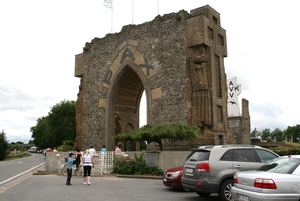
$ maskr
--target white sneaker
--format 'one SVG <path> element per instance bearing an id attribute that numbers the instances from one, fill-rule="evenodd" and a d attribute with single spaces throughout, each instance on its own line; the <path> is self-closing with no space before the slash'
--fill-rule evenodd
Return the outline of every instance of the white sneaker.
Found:
<path id="1" fill-rule="evenodd" d="M 85 182 L 82 184 L 86 185 L 88 183 Z"/>
<path id="2" fill-rule="evenodd" d="M 87 181 L 88 185 L 92 185 L 90 184 L 92 183 L 88 182 Z"/>

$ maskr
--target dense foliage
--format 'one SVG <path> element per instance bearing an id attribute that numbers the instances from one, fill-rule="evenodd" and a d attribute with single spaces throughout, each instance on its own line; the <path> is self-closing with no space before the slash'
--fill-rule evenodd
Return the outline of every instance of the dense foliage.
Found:
<path id="1" fill-rule="evenodd" d="M 114 160 L 114 166 L 113 173 L 125 175 L 151 175 L 162 176 L 163 174 L 163 170 L 162 170 L 157 167 L 147 166 L 143 158 L 143 157 L 142 153 L 140 157 L 137 157 L 135 154 L 135 159 L 131 159 L 127 156 L 118 156 L 117 154 Z"/>
<path id="2" fill-rule="evenodd" d="M 283 131 L 278 128 L 277 128 L 272 131 L 268 128 L 263 129 L 261 132 L 256 130 L 252 131 L 250 135 L 253 138 L 258 138 L 258 137 L 264 140 L 275 139 L 275 137 L 277 142 L 281 142 L 286 140 L 289 141 L 292 139 L 294 143 L 295 142 L 300 142 L 300 125 L 296 124 L 298 125 L 292 126 L 288 126 L 287 129 L 283 130 Z"/>
<path id="3" fill-rule="evenodd" d="M 50 148 L 62 146 L 63 142 L 67 140 L 75 142 L 76 132 L 76 126 L 75 122 L 76 110 L 76 105 L 75 101 L 67 101 L 65 100 L 52 107 L 51 110 L 46 117 L 42 117 L 37 120 L 36 126 L 31 127 L 30 131 L 32 132 L 33 143 L 38 147 L 42 149 L 50 147 Z"/>
<path id="4" fill-rule="evenodd" d="M 148 144 L 152 142 L 156 142 L 159 144 L 161 152 L 163 150 L 162 139 L 169 139 L 182 141 L 185 140 L 193 140 L 197 138 L 200 133 L 200 131 L 198 127 L 194 126 L 189 126 L 185 124 L 179 123 L 172 122 L 168 123 L 160 123 L 153 125 L 146 125 L 138 129 L 132 130 L 126 133 L 119 134 L 113 138 L 117 141 L 147 141 Z"/>
<path id="5" fill-rule="evenodd" d="M 2 160 L 6 158 L 8 150 L 9 145 L 6 139 L 5 138 L 4 134 L 1 134 L 0 132 L 0 160 Z"/>

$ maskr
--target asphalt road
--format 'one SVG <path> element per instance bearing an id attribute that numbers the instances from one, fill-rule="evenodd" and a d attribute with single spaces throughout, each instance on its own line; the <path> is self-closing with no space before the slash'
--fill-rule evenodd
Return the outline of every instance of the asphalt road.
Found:
<path id="1" fill-rule="evenodd" d="M 23 173 L 44 163 L 44 158 L 43 154 L 37 153 L 33 153 L 30 157 L 26 157 L 9 161 L 1 161 L 0 164 L 0 171 L 1 169 L 0 178 L 0 185 L 9 179 L 15 176 Z"/>
<path id="2" fill-rule="evenodd" d="M 35 201 L 39 200 L 44 201 L 64 201 L 68 200 L 77 201 L 102 201 L 152 201 L 156 200 L 163 201 L 180 201 L 184 200 L 189 201 L 220 201 L 217 195 L 205 198 L 202 198 L 195 193 L 178 191 L 172 190 L 164 186 L 161 180 L 128 178 L 121 178 L 113 176 L 93 177 L 91 179 L 92 186 L 83 184 L 83 178 L 73 177 L 71 181 L 72 186 L 65 185 L 66 177 L 55 174 L 51 175 L 32 175 L 19 183 L 11 187 L 2 193 L 0 191 L 0 201 Z"/>
<path id="3" fill-rule="evenodd" d="M 172 201 L 180 201 L 184 200 L 189 201 L 220 201 L 217 195 L 213 195 L 205 198 L 199 196 L 193 192 L 185 192 L 178 190 L 173 190 L 164 186 L 161 179 L 120 178 L 114 175 L 105 175 L 102 177 L 91 177 L 91 186 L 83 184 L 83 179 L 73 175 L 71 182 L 74 185 L 70 186 L 66 186 L 66 177 L 55 173 L 49 175 L 32 174 L 37 171 L 30 170 L 42 163 L 44 159 L 42 154 L 33 154 L 32 156 L 26 159 L 25 158 L 12 161 L 0 162 L 0 182 L 26 171 L 26 173 L 4 184 L 0 185 L 0 201 L 56 201 L 64 201 L 68 200 L 77 201 L 102 201 Z M 39 171 L 44 170 L 44 166 L 39 166 Z"/>

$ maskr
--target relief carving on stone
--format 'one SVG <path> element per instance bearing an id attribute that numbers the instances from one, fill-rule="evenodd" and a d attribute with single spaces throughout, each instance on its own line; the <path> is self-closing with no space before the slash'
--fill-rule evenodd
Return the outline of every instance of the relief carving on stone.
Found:
<path id="1" fill-rule="evenodd" d="M 208 76 L 207 57 L 206 50 L 205 46 L 200 45 L 193 48 L 192 58 L 189 58 L 189 65 L 190 75 L 192 86 L 192 107 L 197 110 L 193 114 L 192 118 L 196 120 L 197 126 L 204 128 L 205 127 L 212 127 L 211 97 L 209 87 L 210 85 Z"/>
<path id="2" fill-rule="evenodd" d="M 118 113 L 116 110 L 115 115 L 115 134 L 117 134 L 121 133 L 121 118 L 120 118 Z"/>

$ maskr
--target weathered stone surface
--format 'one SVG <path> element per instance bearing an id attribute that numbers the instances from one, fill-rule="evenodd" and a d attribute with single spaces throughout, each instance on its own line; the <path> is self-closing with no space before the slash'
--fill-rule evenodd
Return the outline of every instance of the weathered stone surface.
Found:
<path id="1" fill-rule="evenodd" d="M 153 21 L 138 25 L 132 25 L 124 26 L 120 33 L 108 34 L 103 38 L 95 38 L 83 48 L 83 53 L 76 55 L 75 76 L 82 78 L 77 103 L 77 132 L 76 145 L 83 149 L 93 146 L 98 150 L 105 144 L 108 150 L 113 150 L 115 143 L 113 139 L 115 132 L 115 112 L 118 112 L 121 132 L 139 128 L 139 104 L 144 89 L 147 97 L 147 118 L 148 124 L 154 124 L 160 122 L 180 122 L 200 127 L 204 135 L 194 142 L 183 142 L 187 146 L 202 144 L 226 144 L 229 135 L 227 121 L 227 98 L 226 77 L 223 58 L 227 56 L 226 33 L 220 24 L 220 15 L 208 5 L 194 10 L 189 13 L 183 10 L 178 12 L 156 17 Z M 133 148 L 138 149 L 134 144 Z"/>

